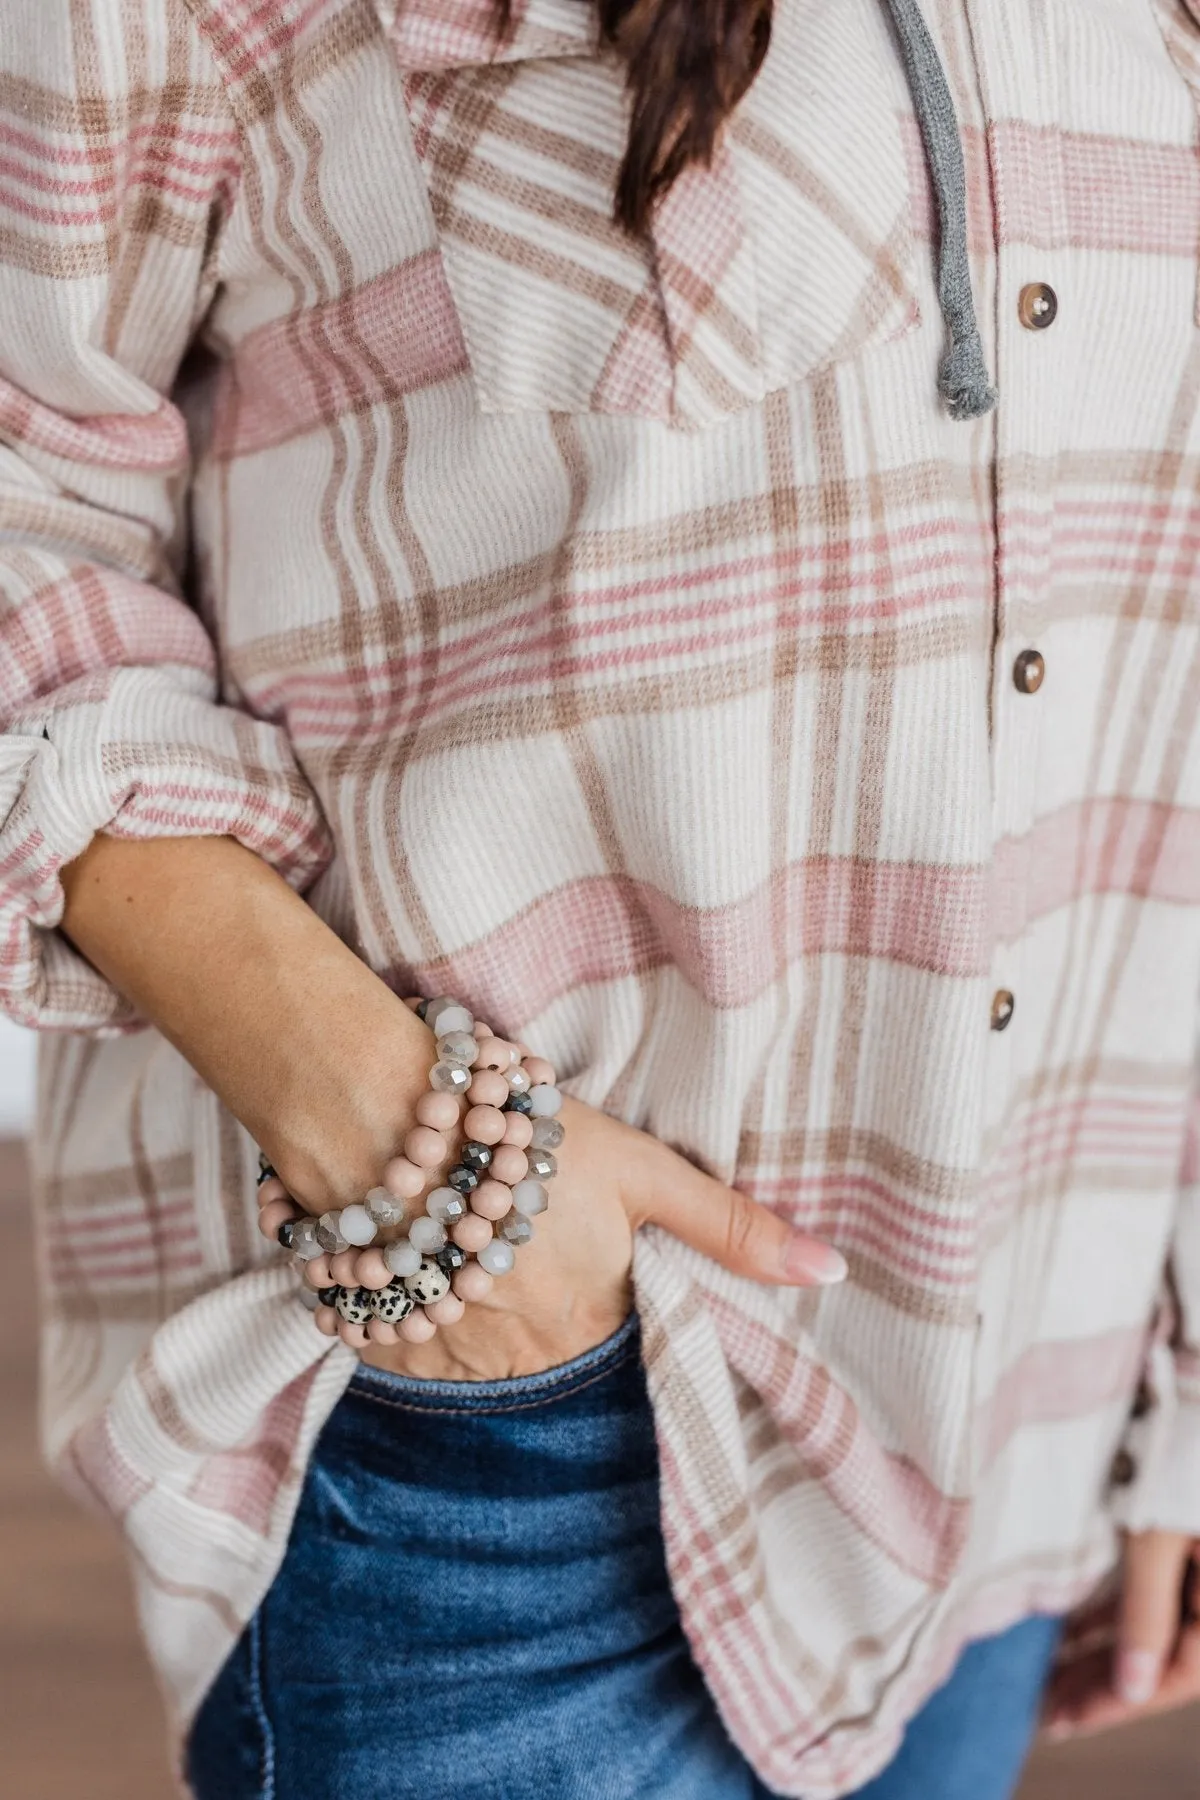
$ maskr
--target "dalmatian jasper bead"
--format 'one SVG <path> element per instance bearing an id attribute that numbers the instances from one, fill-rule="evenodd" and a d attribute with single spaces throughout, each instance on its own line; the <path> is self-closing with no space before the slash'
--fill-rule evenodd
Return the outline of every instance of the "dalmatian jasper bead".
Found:
<path id="1" fill-rule="evenodd" d="M 403 1281 L 397 1277 L 386 1289 L 373 1291 L 370 1295 L 370 1308 L 375 1317 L 386 1323 L 399 1324 L 414 1310 L 415 1302 L 407 1292 Z"/>
<path id="2" fill-rule="evenodd" d="M 363 1325 L 373 1317 L 369 1291 L 358 1287 L 340 1287 L 335 1304 L 336 1309 L 340 1316 L 349 1323 Z"/>
<path id="3" fill-rule="evenodd" d="M 404 1286 L 414 1301 L 427 1305 L 442 1299 L 450 1292 L 451 1286 L 450 1278 L 432 1258 L 425 1257 L 417 1273 L 405 1279 Z"/>

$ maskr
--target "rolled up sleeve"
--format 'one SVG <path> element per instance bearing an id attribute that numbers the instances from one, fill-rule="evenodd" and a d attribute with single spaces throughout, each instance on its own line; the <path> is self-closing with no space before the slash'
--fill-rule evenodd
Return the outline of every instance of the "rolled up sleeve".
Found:
<path id="1" fill-rule="evenodd" d="M 138 0 L 127 9 L 130 52 L 120 86 L 97 91 L 95 68 L 79 70 L 69 8 L 14 0 L 18 17 L 0 49 L 0 71 L 34 99 L 22 122 L 22 161 L 0 192 L 7 247 L 0 265 L 0 758 L 0 1010 L 35 1028 L 122 1029 L 134 1022 L 125 1003 L 58 932 L 64 901 L 59 872 L 101 831 L 128 838 L 230 834 L 303 888 L 329 860 L 328 839 L 318 802 L 297 764 L 285 726 L 224 703 L 214 642 L 185 594 L 189 433 L 175 397 L 179 371 L 219 283 L 220 238 L 238 190 L 239 137 L 207 48 L 178 0 Z M 145 46 L 173 44 L 177 66 L 157 81 Z M 62 82 L 69 71 L 76 90 L 63 101 Z"/>
<path id="2" fill-rule="evenodd" d="M 1193 1098 L 1180 1184 L 1180 1199 L 1163 1295 L 1162 1328 L 1151 1349 L 1137 1407 L 1129 1425 L 1121 1466 L 1130 1478 L 1115 1491 L 1115 1510 L 1119 1523 L 1133 1531 L 1152 1529 L 1175 1531 L 1200 1538 L 1200 1090 Z"/>

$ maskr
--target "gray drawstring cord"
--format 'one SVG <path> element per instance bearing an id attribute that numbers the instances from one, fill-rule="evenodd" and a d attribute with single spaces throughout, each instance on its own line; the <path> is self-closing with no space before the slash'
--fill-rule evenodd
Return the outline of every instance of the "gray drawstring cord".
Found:
<path id="1" fill-rule="evenodd" d="M 974 305 L 968 256 L 966 182 L 960 130 L 945 72 L 916 0 L 884 0 L 897 34 L 934 188 L 938 220 L 938 285 L 940 306 L 950 340 L 939 367 L 938 386 L 953 419 L 968 420 L 984 415 L 996 405 L 997 395 L 990 382 Z"/>

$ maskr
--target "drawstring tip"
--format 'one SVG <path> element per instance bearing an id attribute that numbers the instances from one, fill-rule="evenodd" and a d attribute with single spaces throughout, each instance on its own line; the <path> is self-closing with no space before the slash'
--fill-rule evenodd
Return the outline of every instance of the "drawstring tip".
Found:
<path id="1" fill-rule="evenodd" d="M 957 421 L 968 421 L 985 415 L 994 409 L 998 399 L 997 390 L 990 384 L 980 336 L 976 332 L 952 345 L 943 358 L 939 371 L 938 386 L 951 417 Z"/>
<path id="2" fill-rule="evenodd" d="M 967 421 L 984 416 L 994 410 L 998 402 L 998 391 L 985 382 L 981 385 L 956 394 L 948 394 L 943 390 L 950 416 L 957 421 Z"/>

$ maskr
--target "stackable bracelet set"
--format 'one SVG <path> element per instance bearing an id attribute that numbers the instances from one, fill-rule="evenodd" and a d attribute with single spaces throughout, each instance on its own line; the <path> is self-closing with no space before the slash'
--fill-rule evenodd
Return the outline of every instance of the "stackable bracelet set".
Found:
<path id="1" fill-rule="evenodd" d="M 547 1182 L 555 1175 L 564 1129 L 557 1117 L 562 1101 L 550 1063 L 497 1036 L 456 1000 L 445 997 L 405 1001 L 434 1032 L 438 1055 L 402 1149 L 362 1201 L 314 1218 L 295 1203 L 265 1157 L 259 1157 L 259 1230 L 291 1254 L 306 1283 L 302 1295 L 321 1331 L 357 1348 L 374 1343 L 423 1342 L 462 1317 L 465 1303 L 480 1300 L 514 1265 L 516 1249 L 533 1238 L 533 1220 L 548 1207 Z"/>

